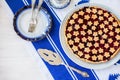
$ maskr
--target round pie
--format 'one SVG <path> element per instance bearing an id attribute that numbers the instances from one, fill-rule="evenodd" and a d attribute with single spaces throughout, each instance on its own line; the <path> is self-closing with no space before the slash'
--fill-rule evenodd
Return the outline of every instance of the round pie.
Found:
<path id="1" fill-rule="evenodd" d="M 67 24 L 65 26 L 65 34 L 64 34 L 66 38 L 67 42 L 67 44 L 74 54 L 78 56 L 80 60 L 82 60 L 91 63 L 99 63 L 108 61 L 114 57 L 118 52 L 120 49 L 120 25 L 119 21 L 115 15 L 108 11 L 104 9 L 98 7 L 90 6 L 86 6 L 88 7 L 84 7 L 76 11 L 71 15 L 67 21 Z"/>

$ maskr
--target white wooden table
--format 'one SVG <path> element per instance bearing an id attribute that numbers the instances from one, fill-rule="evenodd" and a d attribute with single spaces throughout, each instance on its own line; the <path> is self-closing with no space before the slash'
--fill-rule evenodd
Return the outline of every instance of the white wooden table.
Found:
<path id="1" fill-rule="evenodd" d="M 11 10 L 8 7 L 4 0 L 0 0 L 0 80 L 52 80 L 52 78 L 46 67 L 43 63 L 39 56 L 38 55 L 34 48 L 30 42 L 24 40 L 19 37 L 15 32 L 13 28 L 12 22 L 13 14 Z"/>

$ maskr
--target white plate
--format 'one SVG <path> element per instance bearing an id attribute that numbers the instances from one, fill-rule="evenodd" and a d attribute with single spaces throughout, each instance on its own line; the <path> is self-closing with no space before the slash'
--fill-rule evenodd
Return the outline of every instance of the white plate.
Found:
<path id="1" fill-rule="evenodd" d="M 52 22 L 51 16 L 49 14 L 46 9 L 42 8 L 41 9 L 39 13 L 37 19 L 38 17 L 38 22 L 34 32 L 30 33 L 32 32 L 28 32 L 29 26 L 30 21 L 32 13 L 31 6 L 26 6 L 22 8 L 15 14 L 14 19 L 13 26 L 14 24 L 14 29 L 18 35 L 22 38 L 26 40 L 33 41 L 39 40 L 43 39 L 46 35 L 48 33 L 49 33 L 51 28 Z"/>
<path id="2" fill-rule="evenodd" d="M 62 47 L 64 50 L 66 54 L 72 61 L 81 66 L 86 68 L 93 69 L 102 69 L 110 66 L 117 62 L 119 59 L 120 61 L 120 52 L 112 59 L 104 63 L 94 64 L 83 61 L 78 58 L 78 56 L 74 54 L 68 45 L 67 46 L 65 35 L 64 36 L 65 32 L 65 26 L 67 22 L 67 21 L 72 14 L 76 11 L 77 11 L 81 8 L 82 8 L 86 6 L 97 6 L 106 10 L 113 13 L 114 14 L 116 13 L 112 12 L 113 11 L 109 8 L 103 5 L 96 4 L 84 3 L 86 4 L 82 4 L 78 6 L 74 9 L 68 13 L 68 14 L 63 21 L 61 25 L 59 33 L 60 39 L 60 40 Z"/>
<path id="3" fill-rule="evenodd" d="M 57 9 L 61 9 L 66 7 L 70 4 L 71 0 L 49 0 L 50 5 L 53 7 Z"/>

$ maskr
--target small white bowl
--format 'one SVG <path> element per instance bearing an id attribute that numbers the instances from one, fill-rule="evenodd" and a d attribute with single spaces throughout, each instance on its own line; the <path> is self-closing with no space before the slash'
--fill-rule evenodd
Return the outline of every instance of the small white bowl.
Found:
<path id="1" fill-rule="evenodd" d="M 25 6 L 19 10 L 15 15 L 13 21 L 14 29 L 19 36 L 24 39 L 30 41 L 37 41 L 42 39 L 45 38 L 46 34 L 48 34 L 50 32 L 52 25 L 52 19 L 51 17 L 45 8 L 41 7 L 41 9 L 38 15 L 38 22 L 34 32 L 30 33 L 32 32 L 28 32 L 29 25 L 32 13 L 31 6 Z"/>

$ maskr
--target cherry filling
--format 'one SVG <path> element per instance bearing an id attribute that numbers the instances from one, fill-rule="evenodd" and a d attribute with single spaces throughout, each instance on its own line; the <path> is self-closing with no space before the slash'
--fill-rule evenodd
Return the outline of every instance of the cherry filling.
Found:
<path id="1" fill-rule="evenodd" d="M 67 40 L 67 42 L 69 46 L 72 50 L 74 54 L 78 55 L 81 58 L 79 59 L 86 60 L 88 62 L 96 62 L 96 63 L 100 62 L 104 62 L 109 61 L 112 57 L 116 55 L 118 53 L 116 52 L 120 47 L 120 26 L 118 21 L 116 17 L 112 14 L 106 10 L 100 8 L 94 7 L 85 7 L 81 9 L 80 9 L 72 14 L 68 20 L 66 27 L 65 33 Z"/>

